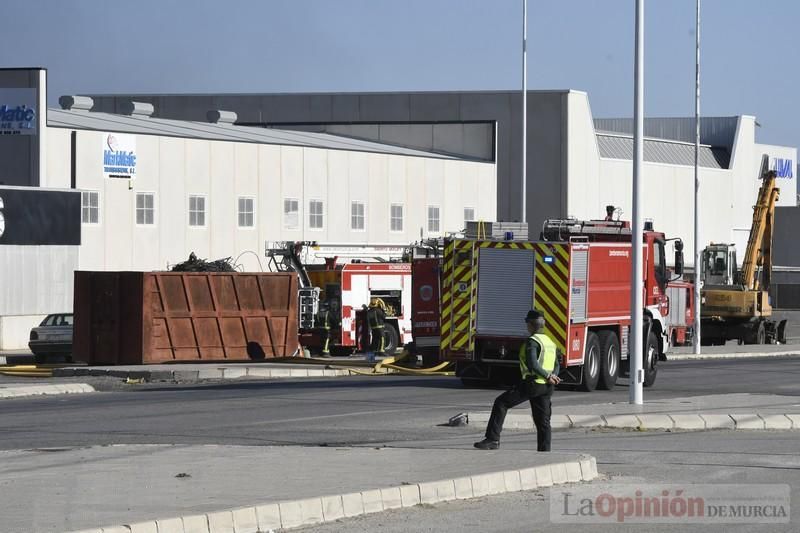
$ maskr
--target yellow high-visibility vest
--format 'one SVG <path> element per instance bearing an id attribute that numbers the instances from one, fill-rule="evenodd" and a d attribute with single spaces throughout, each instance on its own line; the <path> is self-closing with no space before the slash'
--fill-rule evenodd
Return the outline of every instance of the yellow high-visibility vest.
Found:
<path id="1" fill-rule="evenodd" d="M 552 340 L 545 334 L 538 333 L 531 336 L 530 339 L 534 340 L 539 346 L 539 350 L 538 361 L 544 370 L 551 372 L 555 369 L 556 357 L 556 346 Z M 527 342 L 522 344 L 519 352 L 520 368 L 523 380 L 530 376 L 534 375 L 527 366 L 526 355 L 526 350 Z M 545 384 L 548 380 L 540 376 L 536 375 L 534 380 L 536 383 Z"/>

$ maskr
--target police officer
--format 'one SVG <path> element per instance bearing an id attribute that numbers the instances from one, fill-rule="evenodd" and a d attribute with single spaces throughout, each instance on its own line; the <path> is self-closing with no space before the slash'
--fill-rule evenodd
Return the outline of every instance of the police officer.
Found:
<path id="1" fill-rule="evenodd" d="M 529 337 L 519 350 L 521 381 L 509 390 L 496 398 L 483 440 L 474 444 L 477 449 L 498 449 L 500 436 L 507 410 L 527 400 L 530 401 L 537 437 L 537 451 L 550 451 L 551 443 L 551 429 L 550 425 L 551 409 L 551 398 L 555 385 L 561 381 L 558 375 L 560 368 L 558 360 L 559 356 L 554 342 L 543 331 L 545 324 L 543 314 L 536 310 L 530 310 L 525 319 Z"/>
<path id="2" fill-rule="evenodd" d="M 370 331 L 371 339 L 369 353 L 369 359 L 372 360 L 375 355 L 384 355 L 384 336 L 385 312 L 382 305 L 383 302 L 377 298 L 372 298 L 367 312 L 367 321 Z"/>
<path id="3" fill-rule="evenodd" d="M 322 342 L 322 357 L 330 357 L 330 346 L 331 332 L 332 318 L 330 309 L 328 303 L 322 303 L 317 316 L 317 322 Z"/>

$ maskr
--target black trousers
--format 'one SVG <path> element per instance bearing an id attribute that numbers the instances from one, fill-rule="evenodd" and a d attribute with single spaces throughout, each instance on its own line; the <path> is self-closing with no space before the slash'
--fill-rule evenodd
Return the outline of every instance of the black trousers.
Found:
<path id="1" fill-rule="evenodd" d="M 385 349 L 384 344 L 384 326 L 379 326 L 371 328 L 371 332 L 370 351 L 380 355 L 384 354 Z"/>
<path id="2" fill-rule="evenodd" d="M 491 416 L 486 429 L 486 438 L 495 441 L 499 441 L 505 417 L 508 409 L 518 405 L 526 401 L 530 402 L 534 422 L 537 434 L 537 451 L 550 451 L 551 445 L 551 428 L 550 424 L 551 412 L 551 398 L 554 388 L 553 384 L 539 384 L 530 379 L 519 382 L 513 387 L 496 398 L 492 410 Z"/>

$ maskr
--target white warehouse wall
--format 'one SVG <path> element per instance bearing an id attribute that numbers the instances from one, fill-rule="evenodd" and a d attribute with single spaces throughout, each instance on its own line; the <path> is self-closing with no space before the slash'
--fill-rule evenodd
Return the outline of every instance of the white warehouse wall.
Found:
<path id="1" fill-rule="evenodd" d="M 178 138 L 136 134 L 137 172 L 135 180 L 107 179 L 102 174 L 102 145 L 105 132 L 78 130 L 76 142 L 76 188 L 100 193 L 100 223 L 83 225 L 78 267 L 89 270 L 157 270 L 184 260 L 192 250 L 201 258 L 237 257 L 245 251 L 238 261 L 246 270 L 257 271 L 266 266 L 263 255 L 265 241 L 298 240 L 345 243 L 411 243 L 421 235 L 434 237 L 464 228 L 464 207 L 474 207 L 476 217 L 492 221 L 496 215 L 496 171 L 492 163 L 312 148 Z M 48 128 L 50 137 L 61 140 L 50 144 L 59 152 L 51 158 L 49 183 L 69 182 L 69 129 Z M 135 225 L 135 201 L 137 192 L 155 193 L 155 225 L 148 226 Z M 188 226 L 188 195 L 206 196 L 206 227 L 197 228 Z M 238 228 L 238 197 L 255 198 L 255 228 Z M 293 230 L 284 226 L 283 205 L 285 197 L 299 199 L 299 227 Z M 308 201 L 321 200 L 324 204 L 324 223 L 321 229 L 309 227 Z M 365 231 L 351 230 L 351 201 L 365 203 Z M 390 231 L 390 206 L 393 202 L 404 205 L 403 232 Z M 431 204 L 440 207 L 440 233 L 427 233 L 427 207 Z"/>

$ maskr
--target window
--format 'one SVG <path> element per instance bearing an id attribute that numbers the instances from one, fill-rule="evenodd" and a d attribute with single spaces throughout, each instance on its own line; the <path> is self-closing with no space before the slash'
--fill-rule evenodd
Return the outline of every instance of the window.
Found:
<path id="1" fill-rule="evenodd" d="M 428 206 L 428 232 L 440 232 L 440 221 L 439 206 Z"/>
<path id="2" fill-rule="evenodd" d="M 357 231 L 361 231 L 365 230 L 365 204 L 362 202 L 353 201 L 351 204 L 351 229 Z"/>
<path id="3" fill-rule="evenodd" d="M 155 213 L 154 204 L 154 193 L 136 193 L 136 206 L 135 210 L 136 214 L 136 225 L 154 225 L 154 217 Z"/>
<path id="4" fill-rule="evenodd" d="M 299 203 L 297 199 L 291 198 L 284 198 L 284 229 L 298 229 L 299 223 Z"/>
<path id="5" fill-rule="evenodd" d="M 205 196 L 193 195 L 189 197 L 189 227 L 204 227 L 206 224 L 206 200 Z"/>
<path id="6" fill-rule="evenodd" d="M 474 208 L 470 207 L 465 207 L 464 210 L 464 214 L 465 228 L 466 226 L 466 222 L 475 220 L 475 212 Z"/>
<path id="7" fill-rule="evenodd" d="M 99 224 L 99 191 L 82 191 L 81 196 L 81 202 L 82 224 Z"/>
<path id="8" fill-rule="evenodd" d="M 403 204 L 392 204 L 390 207 L 390 230 L 394 232 L 403 232 Z"/>
<path id="9" fill-rule="evenodd" d="M 238 226 L 241 228 L 253 228 L 255 225 L 255 199 L 252 197 L 238 197 Z"/>
<path id="10" fill-rule="evenodd" d="M 323 227 L 324 212 L 323 209 L 323 202 L 320 200 L 309 200 L 309 228 L 314 229 L 322 229 Z"/>

